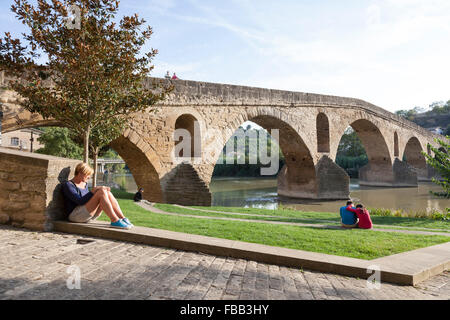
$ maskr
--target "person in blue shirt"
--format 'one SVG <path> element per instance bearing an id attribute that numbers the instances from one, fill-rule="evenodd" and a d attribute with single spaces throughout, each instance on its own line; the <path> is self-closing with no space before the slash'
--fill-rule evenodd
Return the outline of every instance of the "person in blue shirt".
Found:
<path id="1" fill-rule="evenodd" d="M 64 204 L 68 220 L 72 222 L 84 223 L 98 218 L 103 211 L 104 211 L 111 221 L 110 227 L 125 229 L 129 229 L 133 226 L 129 220 L 123 214 L 117 201 L 111 192 L 109 187 L 101 186 L 93 188 L 89 192 L 88 185 L 88 181 L 94 170 L 85 163 L 79 163 L 75 169 L 75 175 L 73 179 L 65 182 L 62 187 L 64 198 Z"/>
<path id="2" fill-rule="evenodd" d="M 358 221 L 356 214 L 348 210 L 347 209 L 348 206 L 353 204 L 353 202 L 348 200 L 346 206 L 341 207 L 340 209 L 341 223 L 342 227 L 347 228 L 356 228 L 358 224 L 357 225 Z"/>

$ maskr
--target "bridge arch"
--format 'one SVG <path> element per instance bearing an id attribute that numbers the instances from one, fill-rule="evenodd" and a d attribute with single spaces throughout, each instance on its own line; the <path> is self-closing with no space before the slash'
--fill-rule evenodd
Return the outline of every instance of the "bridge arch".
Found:
<path id="1" fill-rule="evenodd" d="M 6 133 L 20 130 L 41 127 L 64 127 L 61 123 L 56 121 L 52 119 L 46 120 L 38 119 L 24 122 L 19 118 L 17 118 L 13 120 L 8 118 L 8 122 L 6 124 L 6 129 L 1 131 L 3 132 L 1 133 Z M 3 128 L 3 124 L 2 122 L 2 126 Z"/>
<path id="2" fill-rule="evenodd" d="M 300 134 L 289 122 L 286 116 L 281 113 L 276 114 L 262 108 L 258 109 L 238 116 L 229 122 L 229 124 L 224 133 L 224 142 L 220 149 L 221 150 L 227 141 L 234 136 L 236 131 L 244 122 L 249 121 L 253 122 L 265 129 L 270 134 L 274 129 L 278 129 L 278 137 L 274 137 L 277 141 L 284 156 L 285 160 L 285 165 L 280 169 L 277 177 L 278 183 L 278 194 L 283 196 L 299 198 L 317 198 L 317 181 L 314 160 L 309 148 Z M 220 153 L 219 151 L 212 164 L 213 168 L 217 163 Z"/>
<path id="3" fill-rule="evenodd" d="M 158 159 L 153 155 L 147 152 L 152 148 L 137 137 L 140 136 L 131 130 L 127 130 L 124 137 L 123 135 L 111 143 L 111 147 L 120 155 L 130 169 L 137 186 L 145 189 L 144 198 L 151 201 L 159 202 L 163 202 L 163 195 L 158 172 L 162 170 Z M 29 128 L 40 127 L 64 127 L 64 125 L 53 119 L 44 119 L 40 116 L 36 114 L 32 114 L 25 110 L 18 108 L 20 112 L 16 114 L 11 113 L 12 108 L 7 108 L 8 104 L 4 104 L 2 109 L 6 112 L 5 117 L 6 121 L 2 123 L 3 133 Z"/>
<path id="4" fill-rule="evenodd" d="M 328 117 L 322 112 L 317 115 L 316 121 L 317 141 L 317 151 L 320 153 L 329 153 L 330 151 L 330 133 L 329 122 Z"/>
<path id="5" fill-rule="evenodd" d="M 389 150 L 385 137 L 375 123 L 370 120 L 362 118 L 352 120 L 346 128 L 349 126 L 354 130 L 363 145 L 368 158 L 368 164 L 361 168 L 359 172 L 359 180 L 361 185 L 382 186 L 384 185 L 389 186 L 393 185 L 394 180 L 392 168 L 393 164 L 391 158 Z"/>
<path id="6" fill-rule="evenodd" d="M 279 129 L 278 143 L 285 159 L 285 164 L 278 174 L 278 194 L 283 196 L 299 198 L 315 198 L 317 191 L 317 185 L 315 168 L 313 159 L 309 148 L 296 130 L 291 125 L 280 119 L 272 116 L 260 115 L 248 119 L 262 127 L 270 133 L 273 129 Z"/>
<path id="7" fill-rule="evenodd" d="M 417 137 L 411 137 L 408 141 L 405 147 L 403 154 L 403 160 L 408 164 L 414 168 L 417 174 L 419 180 L 423 180 L 427 178 L 427 166 L 425 156 L 421 153 L 423 150 L 421 143 Z"/>
<path id="8" fill-rule="evenodd" d="M 148 145 L 147 148 L 141 148 L 137 145 L 143 145 L 143 142 L 134 141 L 136 136 L 137 135 L 132 134 L 127 136 L 122 136 L 115 140 L 109 145 L 116 151 L 125 162 L 130 170 L 136 183 L 138 188 L 144 188 L 144 193 L 143 195 L 144 199 L 154 202 L 164 202 L 164 199 L 158 172 L 161 170 L 159 163 L 156 156 L 152 155 L 152 151 Z M 147 149 L 147 152 L 143 152 Z"/>

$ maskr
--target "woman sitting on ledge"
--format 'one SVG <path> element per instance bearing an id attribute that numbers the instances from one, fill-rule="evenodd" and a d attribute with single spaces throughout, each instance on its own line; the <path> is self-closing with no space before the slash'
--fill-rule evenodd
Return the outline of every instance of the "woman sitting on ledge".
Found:
<path id="1" fill-rule="evenodd" d="M 93 169 L 87 163 L 81 163 L 76 166 L 74 179 L 65 182 L 63 185 L 64 203 L 69 222 L 86 223 L 99 217 L 103 210 L 111 221 L 111 227 L 129 229 L 133 226 L 127 218 L 123 214 L 117 201 L 111 192 L 109 187 L 100 186 L 93 188 L 89 191 L 87 182 L 93 173 Z"/>

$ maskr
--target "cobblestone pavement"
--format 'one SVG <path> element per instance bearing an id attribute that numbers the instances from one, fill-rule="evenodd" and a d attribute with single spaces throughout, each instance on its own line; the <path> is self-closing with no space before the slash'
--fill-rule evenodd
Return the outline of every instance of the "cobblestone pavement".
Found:
<path id="1" fill-rule="evenodd" d="M 227 258 L 190 252 L 60 233 L 47 233 L 35 232 L 0 225 L 0 299 L 228 299 L 357 299 L 361 300 L 372 299 L 450 299 L 450 272 L 436 276 L 414 287 L 400 286 L 382 283 L 380 289 L 369 289 L 365 280 L 272 265 L 239 259 Z M 74 287 L 77 269 L 80 271 L 80 289 L 69 289 L 68 284 Z M 85 244 L 76 243 L 80 240 L 96 240 Z"/>

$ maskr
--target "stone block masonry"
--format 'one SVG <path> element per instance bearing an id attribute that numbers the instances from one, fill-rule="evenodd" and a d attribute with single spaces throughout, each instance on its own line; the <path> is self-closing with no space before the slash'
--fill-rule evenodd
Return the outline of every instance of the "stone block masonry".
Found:
<path id="1" fill-rule="evenodd" d="M 16 227 L 22 227 L 33 230 L 48 231 L 53 228 L 52 221 L 57 220 L 61 220 L 64 216 L 64 211 L 63 200 L 61 190 L 61 183 L 74 175 L 75 166 L 81 161 L 12 150 L 4 148 L 0 148 L 0 223 L 5 224 L 10 224 Z"/>
<path id="2" fill-rule="evenodd" d="M 211 205 L 210 184 L 216 163 L 226 144 L 239 127 L 246 121 L 252 121 L 270 132 L 277 129 L 278 143 L 286 161 L 278 176 L 278 196 L 307 199 L 345 199 L 349 197 L 349 177 L 335 163 L 340 140 L 348 127 L 352 127 L 360 138 L 368 157 L 368 165 L 360 169 L 360 184 L 383 187 L 417 187 L 417 181 L 431 178 L 422 151 L 427 150 L 427 143 L 436 146 L 435 138 L 442 138 L 407 120 L 362 100 L 342 97 L 192 81 L 173 80 L 174 90 L 162 101 L 143 112 L 131 114 L 130 127 L 124 131 L 122 136 L 112 142 L 111 146 L 127 164 L 137 185 L 145 189 L 144 198 L 152 202 L 175 203 L 186 205 Z M 0 100 L 3 104 L 4 119 L 1 126 L 5 132 L 38 126 L 61 125 L 24 110 L 21 106 L 21 97 L 7 89 L 8 78 L 5 74 L 0 91 Z M 180 146 L 180 139 L 175 134 L 181 128 L 196 138 L 191 141 L 190 157 L 182 156 L 188 165 L 179 166 L 180 153 L 176 154 L 176 146 Z M 150 88 L 152 83 L 166 80 L 149 78 L 144 84 Z M 4 187 L 14 188 L 13 184 Z M 400 161 L 405 158 L 407 164 Z"/>

